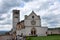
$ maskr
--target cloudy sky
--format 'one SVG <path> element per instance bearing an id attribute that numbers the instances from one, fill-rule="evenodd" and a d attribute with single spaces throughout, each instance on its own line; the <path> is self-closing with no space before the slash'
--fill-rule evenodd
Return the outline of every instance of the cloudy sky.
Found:
<path id="1" fill-rule="evenodd" d="M 0 31 L 6 31 L 7 29 L 7 31 L 11 30 L 12 26 L 12 10 L 15 9 L 19 9 L 20 11 L 20 19 L 23 20 L 24 19 L 24 15 L 29 15 L 30 14 L 32 10 L 38 15 L 40 15 L 41 19 L 41 22 L 42 26 L 46 26 L 50 28 L 60 27 L 60 0 L 0 0 Z"/>

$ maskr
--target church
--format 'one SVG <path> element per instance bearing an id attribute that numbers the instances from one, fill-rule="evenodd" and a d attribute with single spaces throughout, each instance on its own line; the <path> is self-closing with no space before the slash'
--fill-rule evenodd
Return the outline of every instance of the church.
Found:
<path id="1" fill-rule="evenodd" d="M 19 37 L 23 35 L 24 36 L 46 36 L 54 34 L 60 34 L 60 28 L 53 28 L 43 27 L 41 24 L 41 17 L 38 15 L 33 11 L 28 15 L 23 16 L 25 17 L 24 20 L 20 21 L 20 10 L 14 10 L 12 11 L 13 13 L 13 21 L 12 19 L 13 24 L 12 27 L 13 27 L 11 31 L 8 32 L 3 35 L 0 35 L 0 40 L 14 40 L 12 39 L 16 40 L 16 39 L 20 40 L 21 37 Z"/>
<path id="2" fill-rule="evenodd" d="M 23 19 L 20 23 L 19 20 L 19 10 L 14 10 L 13 17 L 13 27 L 14 29 L 12 30 L 16 30 L 16 35 L 21 35 L 22 34 L 26 36 L 47 36 L 47 33 L 48 27 L 42 27 L 41 24 L 41 19 L 39 15 L 37 15 L 33 10 L 29 15 L 25 15 L 24 21 Z M 16 24 L 17 24 L 17 25 L 16 26 Z"/>

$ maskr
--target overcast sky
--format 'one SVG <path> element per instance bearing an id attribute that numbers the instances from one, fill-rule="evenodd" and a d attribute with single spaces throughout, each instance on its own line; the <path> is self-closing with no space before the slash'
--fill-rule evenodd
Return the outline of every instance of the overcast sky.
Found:
<path id="1" fill-rule="evenodd" d="M 60 0 L 0 0 L 0 31 L 2 31 L 11 30 L 12 26 L 12 10 L 15 9 L 19 9 L 20 11 L 20 19 L 23 20 L 24 19 L 24 15 L 29 15 L 30 14 L 32 10 L 38 15 L 40 15 L 41 19 L 41 22 L 42 26 L 46 26 L 50 28 L 60 27 Z"/>

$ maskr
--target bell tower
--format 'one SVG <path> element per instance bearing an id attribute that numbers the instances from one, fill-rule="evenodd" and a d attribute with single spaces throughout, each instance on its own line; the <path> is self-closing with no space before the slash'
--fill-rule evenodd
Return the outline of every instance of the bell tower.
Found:
<path id="1" fill-rule="evenodd" d="M 20 19 L 20 10 L 13 10 L 13 31 L 15 31 L 16 30 L 16 26 Z"/>

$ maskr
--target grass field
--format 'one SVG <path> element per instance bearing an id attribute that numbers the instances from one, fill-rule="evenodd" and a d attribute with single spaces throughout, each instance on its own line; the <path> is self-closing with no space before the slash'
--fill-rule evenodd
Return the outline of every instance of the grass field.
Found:
<path id="1" fill-rule="evenodd" d="M 55 35 L 53 36 L 46 36 L 34 37 L 27 37 L 27 40 L 60 40 L 60 35 Z"/>

